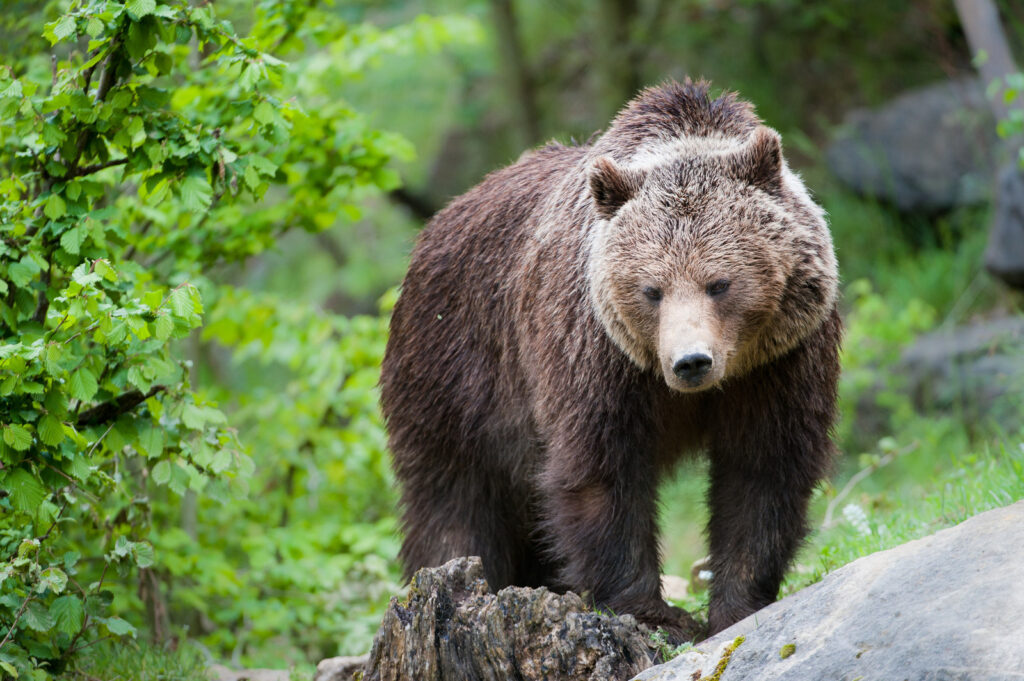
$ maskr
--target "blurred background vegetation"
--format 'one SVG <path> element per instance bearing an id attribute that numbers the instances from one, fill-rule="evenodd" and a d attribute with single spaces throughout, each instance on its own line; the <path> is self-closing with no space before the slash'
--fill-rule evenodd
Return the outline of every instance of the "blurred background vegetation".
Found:
<path id="1" fill-rule="evenodd" d="M 942 0 L 859 1 L 729 0 L 471 1 L 95 0 L 7 1 L 0 19 L 0 218 L 0 425 L 0 676 L 113 678 L 129 669 L 148 678 L 185 678 L 212 661 L 308 671 L 323 656 L 365 653 L 389 597 L 401 591 L 393 486 L 375 389 L 390 311 L 417 233 L 432 213 L 495 169 L 547 139 L 586 141 L 641 87 L 691 75 L 740 92 L 783 137 L 787 156 L 829 213 L 843 279 L 846 337 L 837 474 L 815 499 L 814 532 L 785 588 L 795 590 L 848 561 L 1024 497 L 1024 349 L 1021 295 L 985 272 L 984 255 L 994 208 L 995 168 L 1018 155 L 1024 76 L 979 85 L 989 101 L 1007 105 L 981 126 L 993 152 L 981 162 L 982 187 L 969 198 L 909 209 L 888 191 L 859 189 L 832 158 L 845 130 L 915 89 L 974 78 L 979 60 L 953 3 Z M 703 467 L 688 463 L 662 493 L 665 571 L 686 576 L 704 550 Z M 1018 63 L 1024 47 L 1024 7 L 1010 0 L 994 3 Z M 918 160 L 951 142 L 943 132 L 924 130 L 901 150 Z M 700 609 L 707 594 L 694 588 L 685 604 Z M 141 647 L 126 661 L 122 645 L 131 639 Z"/>

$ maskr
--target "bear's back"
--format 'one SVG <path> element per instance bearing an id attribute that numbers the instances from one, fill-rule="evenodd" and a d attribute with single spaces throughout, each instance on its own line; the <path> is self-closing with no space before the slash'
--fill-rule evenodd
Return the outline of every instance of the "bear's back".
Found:
<path id="1" fill-rule="evenodd" d="M 389 421 L 393 449 L 400 450 L 404 440 L 427 436 L 459 439 L 469 433 L 493 430 L 511 396 L 518 387 L 514 310 L 522 283 L 521 269 L 529 255 L 538 225 L 536 216 L 578 167 L 588 149 L 551 144 L 523 155 L 516 163 L 489 174 L 477 185 L 454 200 L 431 220 L 419 237 L 393 314 L 381 380 L 383 412 Z M 422 423 L 397 422 L 393 414 L 421 413 Z M 459 433 L 425 426 L 445 421 Z M 396 451 L 396 464 L 402 456 Z"/>

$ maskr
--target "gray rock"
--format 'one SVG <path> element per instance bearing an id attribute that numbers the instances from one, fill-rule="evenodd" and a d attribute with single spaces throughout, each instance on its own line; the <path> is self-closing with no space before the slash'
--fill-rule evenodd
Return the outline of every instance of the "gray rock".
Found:
<path id="1" fill-rule="evenodd" d="M 343 656 L 324 659 L 317 666 L 313 681 L 356 681 L 358 677 L 364 670 L 369 658 L 369 654 L 360 656 Z"/>
<path id="2" fill-rule="evenodd" d="M 211 678 L 217 681 L 290 681 L 291 675 L 290 670 L 262 669 L 252 669 L 234 670 L 222 665 L 213 665 L 208 672 Z"/>
<path id="3" fill-rule="evenodd" d="M 1000 144 L 981 81 L 972 78 L 945 82 L 906 92 L 878 110 L 855 110 L 846 116 L 839 134 L 826 150 L 827 164 L 838 179 L 856 192 L 890 203 L 905 212 L 938 212 L 955 206 L 981 202 L 990 199 L 992 179 Z"/>
<path id="4" fill-rule="evenodd" d="M 514 679 L 518 681 L 569 680 L 611 681 L 628 678 L 651 665 L 655 652 L 648 633 L 631 615 L 617 617 L 592 611 L 576 593 L 559 595 L 542 588 L 507 587 L 496 594 L 489 591 L 479 558 L 458 558 L 438 568 L 424 568 L 415 575 L 406 603 L 393 598 L 374 641 L 364 676 L 365 681 L 469 681 Z"/>
<path id="5" fill-rule="evenodd" d="M 998 176 L 993 221 L 991 226 L 988 246 L 985 255 L 985 265 L 989 272 L 1010 286 L 1024 289 L 1024 170 L 1015 163 L 1002 168 Z"/>
<path id="6" fill-rule="evenodd" d="M 907 386 L 916 406 L 924 412 L 945 411 L 955 412 L 972 421 L 992 420 L 1011 432 L 1016 432 L 1019 426 L 1022 399 L 1021 387 L 1024 383 L 1024 317 L 995 320 L 947 330 L 943 329 L 921 336 L 904 353 L 896 370 L 907 378 Z"/>
<path id="7" fill-rule="evenodd" d="M 668 663 L 650 668 L 634 678 L 638 681 L 688 681 L 712 674 L 738 638 L 744 637 L 728 659 L 720 681 L 787 679 L 793 681 L 905 680 L 910 681 L 1021 681 L 1024 671 L 1024 501 L 982 514 L 947 530 L 856 561 L 825 577 L 822 581 L 767 607 Z"/>

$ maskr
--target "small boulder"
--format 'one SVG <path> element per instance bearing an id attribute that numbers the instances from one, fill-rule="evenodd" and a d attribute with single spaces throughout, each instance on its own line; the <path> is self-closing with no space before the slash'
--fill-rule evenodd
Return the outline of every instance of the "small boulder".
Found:
<path id="1" fill-rule="evenodd" d="M 324 659 L 317 666 L 313 681 L 358 681 L 369 659 L 369 654 L 358 656 L 343 656 Z"/>
<path id="2" fill-rule="evenodd" d="M 829 168 L 838 179 L 854 191 L 886 202 L 905 212 L 937 213 L 960 205 L 979 203 L 990 199 L 992 178 L 1000 148 L 1000 143 L 982 84 L 977 78 L 942 82 L 906 92 L 876 110 L 857 109 L 847 114 L 836 138 L 825 151 Z"/>
<path id="3" fill-rule="evenodd" d="M 1024 289 L 1024 170 L 1015 163 L 1002 168 L 998 176 L 993 219 L 990 231 L 989 241 L 985 256 L 985 266 L 990 273 L 1012 287 Z"/>
<path id="4" fill-rule="evenodd" d="M 689 588 L 689 582 L 685 579 L 681 577 L 673 575 L 661 575 L 661 581 L 662 595 L 668 601 L 680 601 L 686 598 Z"/>
<path id="5" fill-rule="evenodd" d="M 926 413 L 943 412 L 958 413 L 974 422 L 991 421 L 1014 433 L 1020 426 L 1020 386 L 1024 384 L 1024 318 L 1009 317 L 948 329 L 940 329 L 919 337 L 903 354 L 896 370 L 907 378 L 907 387 L 916 407 Z"/>
<path id="6" fill-rule="evenodd" d="M 290 681 L 292 673 L 288 670 L 268 669 L 251 669 L 233 670 L 223 665 L 214 665 L 208 669 L 208 677 L 215 681 Z"/>

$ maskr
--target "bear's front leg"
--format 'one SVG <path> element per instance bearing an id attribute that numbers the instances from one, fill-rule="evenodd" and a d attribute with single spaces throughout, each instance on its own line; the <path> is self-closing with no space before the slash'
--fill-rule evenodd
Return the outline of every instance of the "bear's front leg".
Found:
<path id="1" fill-rule="evenodd" d="M 794 351 L 730 384 L 714 399 L 710 422 L 710 445 L 709 534 L 712 576 L 709 615 L 709 636 L 718 632 L 775 600 L 784 574 L 806 534 L 808 502 L 815 486 L 824 478 L 830 467 L 834 449 L 829 436 L 834 419 L 839 366 L 838 358 L 839 318 L 835 315 Z"/>
<path id="2" fill-rule="evenodd" d="M 699 627 L 689 614 L 666 603 L 661 594 L 656 515 L 656 474 L 652 458 L 628 423 L 610 424 L 608 414 L 587 430 L 580 421 L 563 430 L 549 449 L 540 485 L 544 508 L 544 532 L 550 554 L 561 566 L 558 578 L 560 586 L 579 593 L 589 592 L 595 605 L 617 614 L 631 614 L 649 626 L 665 628 L 674 640 L 684 643 L 700 633 Z"/>

